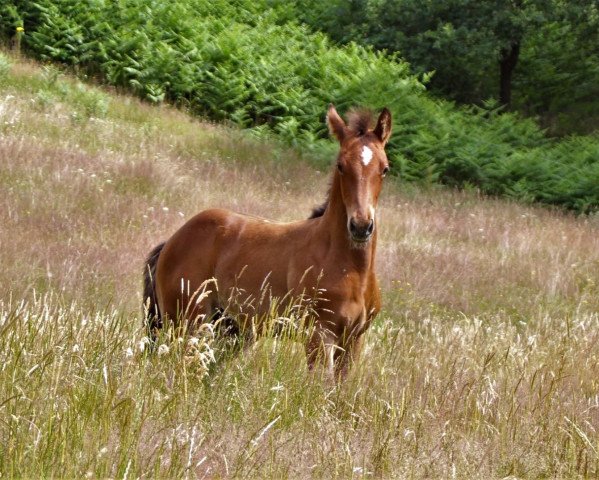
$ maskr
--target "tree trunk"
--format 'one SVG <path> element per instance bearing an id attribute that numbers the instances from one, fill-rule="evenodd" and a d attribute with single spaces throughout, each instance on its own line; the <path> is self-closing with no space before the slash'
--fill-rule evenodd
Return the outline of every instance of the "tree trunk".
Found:
<path id="1" fill-rule="evenodd" d="M 505 48 L 501 49 L 500 66 L 500 84 L 499 101 L 503 105 L 509 110 L 511 103 L 511 93 L 512 75 L 518 60 L 520 49 L 520 41 L 514 41 L 509 48 Z"/>

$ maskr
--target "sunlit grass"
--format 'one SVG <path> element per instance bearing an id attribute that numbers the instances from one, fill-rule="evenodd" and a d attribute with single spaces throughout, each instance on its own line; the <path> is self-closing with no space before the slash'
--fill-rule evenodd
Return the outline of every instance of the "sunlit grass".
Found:
<path id="1" fill-rule="evenodd" d="M 0 473 L 5 477 L 134 478 L 142 476 L 199 478 L 230 477 L 339 477 L 593 477 L 599 474 L 599 226 L 596 218 L 578 218 L 558 212 L 443 190 L 425 191 L 389 182 L 381 198 L 381 235 L 377 259 L 384 300 L 383 311 L 368 333 L 363 359 L 345 383 L 337 386 L 307 371 L 301 332 L 282 338 L 270 335 L 236 353 L 229 345 L 213 340 L 208 328 L 194 337 L 163 334 L 153 354 L 148 354 L 141 317 L 141 265 L 147 252 L 203 207 L 220 206 L 284 221 L 303 218 L 325 197 L 327 175 L 300 161 L 298 153 L 246 137 L 244 133 L 194 121 L 173 109 L 153 107 L 83 85 L 54 72 L 13 60 L 12 69 L 0 82 L 0 283 L 5 287 L 0 294 Z"/>
<path id="2" fill-rule="evenodd" d="M 302 345 L 292 340 L 267 337 L 242 353 L 223 356 L 208 374 L 201 356 L 217 345 L 209 341 L 199 356 L 190 355 L 190 340 L 176 339 L 160 345 L 154 354 L 148 356 L 139 319 L 112 310 L 92 312 L 47 296 L 25 302 L 2 304 L 0 310 L 3 409 L 1 470 L 10 476 L 113 477 L 149 475 L 168 476 L 331 476 L 350 477 L 368 474 L 410 476 L 508 476 L 593 476 L 597 471 L 596 413 L 599 406 L 596 345 L 598 316 L 584 316 L 562 321 L 543 317 L 527 325 L 514 325 L 501 321 L 494 323 L 466 317 L 455 323 L 438 319 L 380 318 L 370 335 L 363 362 L 344 385 L 334 386 L 306 370 Z"/>

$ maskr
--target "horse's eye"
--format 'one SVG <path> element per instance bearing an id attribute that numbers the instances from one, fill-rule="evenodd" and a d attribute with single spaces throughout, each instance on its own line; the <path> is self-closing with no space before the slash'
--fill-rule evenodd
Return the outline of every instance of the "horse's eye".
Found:
<path id="1" fill-rule="evenodd" d="M 338 171 L 342 174 L 343 173 L 343 169 L 341 164 L 339 163 L 338 162 L 337 167 Z"/>
<path id="2" fill-rule="evenodd" d="M 386 176 L 386 175 L 389 171 L 389 167 L 387 166 L 383 169 L 382 174 L 383 177 Z"/>

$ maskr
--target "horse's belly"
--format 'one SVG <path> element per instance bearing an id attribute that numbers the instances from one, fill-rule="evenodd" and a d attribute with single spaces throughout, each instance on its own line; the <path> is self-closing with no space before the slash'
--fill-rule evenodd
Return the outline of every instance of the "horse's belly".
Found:
<path id="1" fill-rule="evenodd" d="M 273 301 L 277 301 L 289 297 L 290 287 L 287 282 L 288 272 L 288 260 L 281 250 L 260 248 L 261 249 L 248 249 L 246 255 L 241 252 L 231 252 L 220 259 L 215 268 L 215 277 L 218 283 L 219 301 L 223 307 L 247 313 L 264 314 L 268 312 Z"/>

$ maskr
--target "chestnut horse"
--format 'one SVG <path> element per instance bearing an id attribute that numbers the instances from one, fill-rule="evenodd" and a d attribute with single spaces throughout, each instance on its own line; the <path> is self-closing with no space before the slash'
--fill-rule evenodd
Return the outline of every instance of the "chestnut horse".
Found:
<path id="1" fill-rule="evenodd" d="M 331 104 L 326 115 L 330 132 L 339 140 L 340 147 L 327 201 L 307 220 L 290 223 L 278 223 L 221 209 L 207 209 L 188 221 L 166 242 L 157 246 L 148 256 L 144 270 L 144 297 L 148 326 L 154 332 L 163 325 L 166 319 L 180 326 L 181 322 L 208 321 L 221 317 L 233 290 L 257 298 L 266 283 L 273 298 L 289 298 L 309 292 L 320 292 L 314 308 L 314 325 L 305 348 L 310 370 L 320 358 L 330 375 L 345 376 L 349 367 L 359 356 L 365 332 L 380 309 L 380 295 L 374 269 L 378 227 L 376 215 L 377 202 L 389 164 L 384 149 L 391 133 L 391 113 L 383 108 L 373 129 L 368 111 L 351 111 L 347 125 Z M 242 333 L 250 328 L 248 324 L 228 318 L 231 329 Z M 255 319 L 268 313 L 270 305 L 255 305 Z M 216 288 L 198 296 L 197 291 L 212 279 Z"/>

